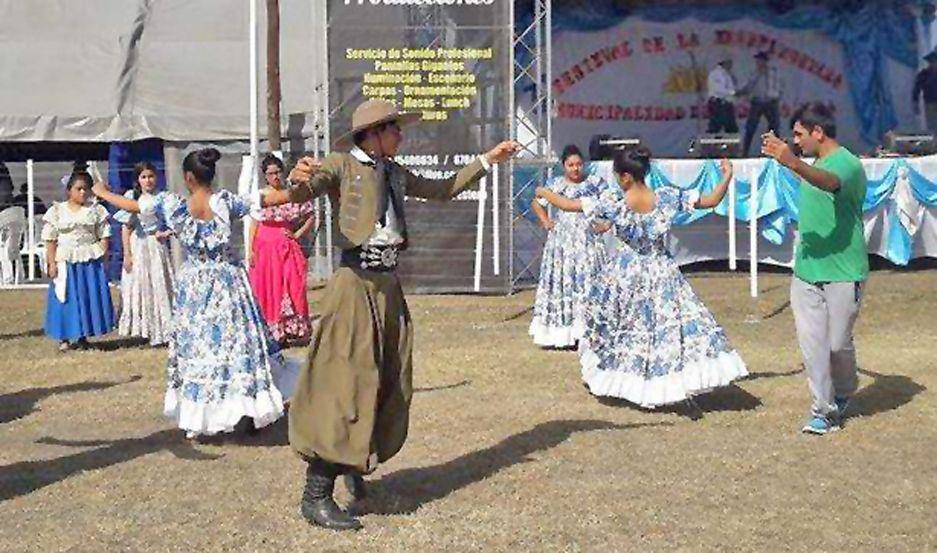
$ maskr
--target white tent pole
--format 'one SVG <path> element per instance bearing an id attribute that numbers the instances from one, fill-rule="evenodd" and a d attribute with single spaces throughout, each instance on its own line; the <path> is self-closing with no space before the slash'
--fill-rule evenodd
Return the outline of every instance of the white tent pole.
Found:
<path id="1" fill-rule="evenodd" d="M 320 66 L 319 70 L 321 75 L 319 103 L 321 112 L 324 116 L 321 121 L 323 128 L 323 152 L 327 154 L 331 152 L 331 138 L 329 117 L 331 109 L 329 103 L 329 50 L 328 35 L 329 31 L 328 20 L 328 2 L 315 2 L 321 9 L 320 19 L 322 23 L 321 31 Z M 333 249 L 333 231 L 332 227 L 333 209 L 331 199 L 326 199 L 325 203 L 326 219 L 326 240 L 328 271 L 329 276 L 334 269 Z"/>
<path id="2" fill-rule="evenodd" d="M 728 190 L 728 249 L 729 269 L 734 272 L 737 268 L 736 245 L 736 178 L 734 175 L 730 182 Z"/>
<path id="3" fill-rule="evenodd" d="M 474 281 L 474 292 L 480 292 L 481 277 L 483 246 L 484 221 L 485 217 L 485 203 L 487 195 L 487 184 L 488 176 L 479 181 L 477 220 L 476 241 L 475 250 Z"/>
<path id="4" fill-rule="evenodd" d="M 757 241 L 758 237 L 757 233 L 758 213 L 758 182 L 757 184 L 758 173 L 756 164 L 751 164 L 750 171 L 750 186 L 749 215 L 750 264 L 750 293 L 752 298 L 758 298 L 758 245 Z"/>
<path id="5" fill-rule="evenodd" d="M 258 107 L 259 89 L 258 66 L 258 19 L 257 0 L 249 0 L 249 83 L 250 91 L 249 95 L 250 139 L 250 153 L 251 167 L 250 192 L 252 193 L 258 189 L 259 125 L 259 111 Z M 245 224 L 243 228 L 245 249 L 245 260 L 249 261 L 251 253 L 248 242 L 249 238 L 249 225 Z"/>
<path id="6" fill-rule="evenodd" d="M 36 254 L 35 231 L 35 212 L 34 199 L 35 195 L 34 182 L 34 163 L 32 159 L 26 161 L 27 183 L 27 240 L 26 240 L 28 255 L 27 259 L 29 264 L 28 271 L 28 277 L 31 281 L 35 279 L 35 258 Z"/>
<path id="7" fill-rule="evenodd" d="M 314 63 L 312 72 L 313 112 L 313 130 L 312 143 L 314 159 L 318 159 L 321 148 L 320 134 L 321 124 L 321 94 L 319 88 L 321 84 L 321 79 L 319 63 Z M 313 257 L 315 265 L 314 273 L 317 278 L 328 277 L 331 272 L 331 267 L 327 272 L 323 266 L 323 236 L 320 230 L 323 225 L 324 213 L 322 198 L 317 196 L 314 201 L 314 211 L 316 219 L 316 231 L 314 236 Z M 312 2 L 312 15 L 311 28 L 315 29 L 320 20 L 319 3 Z M 313 46 L 316 53 L 322 48 L 321 42 L 323 38 L 319 32 L 313 32 Z"/>
<path id="8" fill-rule="evenodd" d="M 493 271 L 494 275 L 500 275 L 500 211 L 499 204 L 500 200 L 499 193 L 499 181 L 498 164 L 493 164 L 491 176 L 492 182 L 492 204 L 493 226 Z"/>

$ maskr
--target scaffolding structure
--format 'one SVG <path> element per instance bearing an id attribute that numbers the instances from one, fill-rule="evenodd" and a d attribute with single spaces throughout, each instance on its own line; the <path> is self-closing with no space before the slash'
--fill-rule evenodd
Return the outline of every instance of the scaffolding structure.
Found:
<path id="1" fill-rule="evenodd" d="M 513 1 L 510 20 L 514 31 L 512 46 L 513 74 L 510 104 L 513 108 L 511 135 L 520 143 L 522 150 L 512 166 L 512 199 L 511 262 L 512 288 L 517 289 L 535 284 L 539 275 L 539 264 L 546 233 L 529 216 L 533 188 L 551 179 L 555 160 L 553 154 L 551 124 L 553 105 L 552 97 L 551 44 L 552 15 L 551 0 L 533 0 L 532 14 L 516 14 Z M 529 100 L 524 99 L 529 93 Z"/>

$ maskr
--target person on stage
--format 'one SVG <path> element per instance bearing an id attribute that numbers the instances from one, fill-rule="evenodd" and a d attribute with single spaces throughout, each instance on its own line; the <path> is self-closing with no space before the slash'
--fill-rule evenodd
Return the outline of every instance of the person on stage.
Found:
<path id="1" fill-rule="evenodd" d="M 756 71 L 744 88 L 746 94 L 750 95 L 750 110 L 746 121 L 744 143 L 744 154 L 748 156 L 753 138 L 762 117 L 766 119 L 769 131 L 777 134 L 780 129 L 780 101 L 782 84 L 779 75 L 777 67 L 770 63 L 770 55 L 763 50 L 755 55 L 756 65 Z"/>
<path id="2" fill-rule="evenodd" d="M 103 182 L 95 183 L 93 190 L 98 197 L 128 212 L 140 214 L 141 218 L 160 217 L 166 222 L 186 254 L 186 259 L 177 274 L 172 326 L 167 363 L 168 383 L 164 401 L 164 414 L 173 419 L 189 438 L 232 431 L 242 418 L 249 417 L 255 429 L 270 424 L 283 415 L 285 399 L 290 396 L 299 368 L 287 363 L 270 335 L 250 288 L 245 268 L 231 257 L 232 219 L 247 216 L 251 206 L 248 201 L 225 190 L 213 192 L 212 183 L 220 154 L 216 149 L 208 148 L 189 153 L 183 160 L 184 181 L 191 195 L 187 200 L 170 192 L 142 196 L 137 200 L 111 193 Z"/>
<path id="3" fill-rule="evenodd" d="M 707 84 L 709 119 L 707 134 L 727 133 L 733 134 L 738 133 L 738 126 L 736 117 L 735 104 L 738 95 L 736 80 L 732 73 L 733 61 L 728 54 L 724 54 L 718 64 L 708 73 Z"/>
<path id="4" fill-rule="evenodd" d="M 310 346 L 308 368 L 301 374 L 290 412 L 290 444 L 308 464 L 300 511 L 311 524 L 339 530 L 360 529 L 360 521 L 333 502 L 334 481 L 341 473 L 358 502 L 366 495 L 362 477 L 399 452 L 407 436 L 412 388 L 412 323 L 396 272 L 398 254 L 407 247 L 408 236 L 404 208 L 404 195 L 433 200 L 450 200 L 485 176 L 491 164 L 507 161 L 520 147 L 513 141 L 504 141 L 448 179 L 424 179 L 393 161 L 403 139 L 403 128 L 421 119 L 419 114 L 399 113 L 393 103 L 376 99 L 363 102 L 353 113 L 351 131 L 337 142 L 340 149 L 350 148 L 350 152 L 329 154 L 319 168 L 312 158 L 303 158 L 289 174 L 292 189 L 267 193 L 264 201 L 271 205 L 305 201 L 329 194 L 338 217 L 337 245 L 342 249 L 341 266 L 329 281 L 322 304 L 321 322 L 315 326 Z"/>
<path id="5" fill-rule="evenodd" d="M 582 211 L 591 219 L 601 218 L 610 220 L 621 243 L 617 259 L 608 264 L 609 271 L 596 279 L 588 297 L 585 332 L 579 349 L 582 378 L 593 395 L 621 398 L 645 409 L 691 400 L 692 396 L 730 383 L 748 374 L 744 363 L 706 307 L 696 295 L 667 249 L 667 240 L 674 218 L 681 212 L 715 207 L 723 198 L 733 173 L 732 164 L 726 160 L 721 161 L 722 181 L 712 193 L 701 197 L 698 192 L 668 186 L 653 190 L 644 182 L 650 168 L 650 152 L 644 147 L 616 152 L 612 166 L 624 195 L 603 194 L 598 198 L 569 199 L 541 186 L 536 193 L 564 211 Z"/>
<path id="6" fill-rule="evenodd" d="M 167 344 L 171 333 L 172 309 L 172 298 L 174 283 L 173 268 L 169 247 L 169 238 L 172 233 L 155 213 L 133 214 L 126 211 L 119 211 L 113 215 L 116 220 L 122 223 L 123 269 L 121 280 L 121 311 L 118 326 L 119 335 L 140 337 L 148 340 L 151 346 Z M 135 187 L 124 195 L 136 201 L 149 202 L 156 191 L 157 181 L 155 165 L 144 160 L 134 167 Z"/>
<path id="7" fill-rule="evenodd" d="M 75 169 L 66 182 L 67 201 L 55 203 L 44 215 L 41 239 L 46 243 L 47 259 L 47 273 L 52 280 L 48 289 L 45 323 L 46 334 L 60 342 L 59 351 L 87 347 L 87 337 L 108 334 L 114 327 L 114 311 L 108 283 L 102 263 L 106 257 L 111 230 L 106 209 L 98 204 L 89 204 L 89 194 L 92 184 L 91 176 L 85 171 Z"/>
<path id="8" fill-rule="evenodd" d="M 599 268 L 604 267 L 607 254 L 601 235 L 582 213 L 559 212 L 552 220 L 540 198 L 532 201 L 532 209 L 548 234 L 542 255 L 541 267 L 532 320 L 528 331 L 536 344 L 543 347 L 564 348 L 575 346 L 583 331 L 583 309 L 584 297 L 591 285 L 594 274 Z M 571 198 L 598 196 L 606 186 L 600 177 L 585 174 L 583 156 L 575 145 L 567 145 L 560 156 L 565 174 L 554 179 L 548 187 L 552 192 Z"/>
<path id="9" fill-rule="evenodd" d="M 923 96 L 924 112 L 927 132 L 937 133 L 937 49 L 927 54 L 924 59 L 927 63 L 926 67 L 919 71 L 915 79 L 912 94 L 912 105 L 915 114 L 921 114 L 920 101 Z"/>
<path id="10" fill-rule="evenodd" d="M 273 337 L 283 346 L 300 345 L 308 342 L 311 330 L 309 306 L 306 294 L 307 274 L 307 263 L 300 241 L 311 229 L 316 221 L 313 203 L 308 201 L 301 203 L 291 203 L 254 210 L 251 215 L 249 245 L 251 250 L 249 277 L 252 289 Z M 281 190 L 284 184 L 284 163 L 276 156 L 269 154 L 260 162 L 267 184 L 267 190 Z"/>
<path id="11" fill-rule="evenodd" d="M 863 228 L 862 207 L 866 195 L 867 179 L 860 160 L 836 140 L 836 126 L 832 111 L 822 103 L 808 103 L 797 110 L 792 119 L 793 140 L 804 156 L 817 158 L 812 166 L 797 157 L 786 143 L 769 132 L 763 138 L 762 152 L 794 172 L 801 178 L 798 201 L 798 238 L 795 248 L 794 274 L 791 285 L 791 303 L 798 339 L 813 400 L 810 418 L 803 428 L 803 432 L 822 435 L 840 428 L 851 398 L 858 386 L 857 364 L 853 333 L 869 271 L 868 256 Z"/>

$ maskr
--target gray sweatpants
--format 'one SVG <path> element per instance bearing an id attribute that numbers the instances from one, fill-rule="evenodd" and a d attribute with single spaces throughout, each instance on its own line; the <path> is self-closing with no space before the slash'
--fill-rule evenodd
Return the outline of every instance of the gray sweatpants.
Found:
<path id="1" fill-rule="evenodd" d="M 811 284 L 793 276 L 791 287 L 791 302 L 798 340 L 803 356 L 808 382 L 813 398 L 812 413 L 816 415 L 829 417 L 837 413 L 834 397 L 849 397 L 857 390 L 858 382 L 856 354 L 853 339 L 853 328 L 858 315 L 861 302 L 863 282 L 838 282 L 819 284 Z"/>

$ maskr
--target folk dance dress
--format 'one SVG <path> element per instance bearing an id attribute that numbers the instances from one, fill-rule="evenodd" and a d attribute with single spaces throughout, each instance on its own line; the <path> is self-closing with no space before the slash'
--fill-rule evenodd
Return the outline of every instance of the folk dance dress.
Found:
<path id="1" fill-rule="evenodd" d="M 595 232 L 588 217 L 579 212 L 556 211 L 554 218 L 555 226 L 549 233 L 543 249 L 539 282 L 536 294 L 533 318 L 528 331 L 535 344 L 544 347 L 562 348 L 574 346 L 582 335 L 584 328 L 583 303 L 595 273 L 603 267 L 607 259 L 606 246 L 601 234 Z M 548 188 L 558 194 L 572 199 L 595 196 L 606 189 L 604 180 L 591 174 L 582 183 L 574 183 L 562 176 L 554 179 Z"/>
<path id="2" fill-rule="evenodd" d="M 255 210 L 251 215 L 259 222 L 253 244 L 253 263 L 249 273 L 250 283 L 263 315 L 274 339 L 283 344 L 302 343 L 308 341 L 311 331 L 310 311 L 306 294 L 307 272 L 307 262 L 300 243 L 285 234 L 293 232 L 310 217 L 315 216 L 312 202 L 286 204 Z"/>
<path id="3" fill-rule="evenodd" d="M 191 435 L 230 432 L 242 417 L 251 417 L 256 428 L 270 424 L 284 414 L 284 401 L 292 392 L 299 367 L 285 361 L 277 344 L 271 337 L 250 288 L 245 268 L 231 257 L 231 218 L 246 216 L 250 207 L 247 201 L 225 190 L 212 195 L 210 203 L 214 219 L 201 221 L 190 214 L 185 199 L 167 192 L 141 198 L 139 203 L 142 216 L 160 215 L 174 233 L 185 254 L 186 258 L 176 275 L 173 321 L 167 364 L 168 380 L 163 412 Z"/>
<path id="4" fill-rule="evenodd" d="M 88 337 L 106 334 L 114 328 L 114 316 L 112 300 L 102 261 L 106 252 L 101 248 L 100 241 L 111 236 L 111 230 L 106 209 L 98 204 L 72 209 L 69 202 L 61 202 L 53 205 L 43 216 L 41 239 L 45 242 L 56 241 L 56 262 L 58 275 L 49 285 L 45 321 L 45 330 L 47 335 L 59 341 L 77 341 Z"/>
<path id="5" fill-rule="evenodd" d="M 131 229 L 130 241 L 132 264 L 131 271 L 123 271 L 121 281 L 121 311 L 117 330 L 120 335 L 146 338 L 154 346 L 167 343 L 171 332 L 173 286 L 174 286 L 173 270 L 168 241 L 158 239 L 155 234 L 165 226 L 156 213 L 133 214 L 120 210 L 113 217 Z M 150 202 L 149 194 L 143 193 L 139 199 L 143 203 Z M 125 195 L 133 199 L 133 191 L 129 191 Z"/>
<path id="6" fill-rule="evenodd" d="M 667 238 L 675 216 L 682 211 L 691 211 L 698 197 L 698 193 L 665 186 L 657 191 L 656 205 L 652 211 L 642 214 L 630 209 L 623 198 L 603 195 L 596 199 L 582 199 L 583 211 L 589 218 L 601 217 L 611 221 L 621 243 L 617 258 L 610 263 L 608 272 L 596 278 L 589 293 L 586 311 L 586 329 L 580 345 L 581 376 L 593 395 L 621 398 L 646 409 L 682 401 L 696 394 L 726 385 L 748 374 L 744 362 L 730 345 L 723 330 L 694 292 L 667 249 Z"/>

